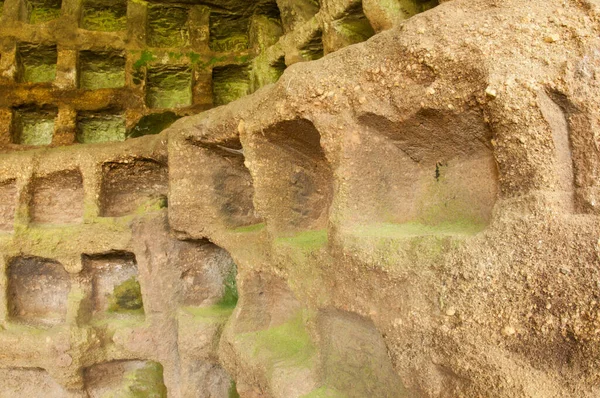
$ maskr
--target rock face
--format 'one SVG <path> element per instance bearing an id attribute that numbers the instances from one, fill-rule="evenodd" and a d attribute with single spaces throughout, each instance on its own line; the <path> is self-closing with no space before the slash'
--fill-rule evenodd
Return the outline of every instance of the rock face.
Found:
<path id="1" fill-rule="evenodd" d="M 281 1 L 270 3 L 207 2 L 202 6 L 129 2 L 125 8 L 63 3 L 61 16 L 47 10 L 55 4 L 26 2 L 21 8 L 7 0 L 4 13 L 2 66 L 37 65 L 33 73 L 16 68 L 3 87 L 4 153 L 0 159 L 0 252 L 0 396 L 97 397 L 111 396 L 152 397 L 598 397 L 600 392 L 600 5 L 597 0 L 544 1 L 486 0 L 433 2 L 377 1 Z M 60 61 L 71 51 L 82 61 L 98 64 L 73 73 L 83 87 L 62 86 L 65 69 L 45 67 L 54 47 Z M 123 75 L 104 67 L 112 58 L 80 52 L 99 50 L 85 40 L 96 40 L 108 49 L 111 36 L 126 50 Z M 174 48 L 195 48 L 209 63 L 200 67 L 191 51 L 172 63 Z M 227 103 L 196 115 L 181 118 L 159 134 L 139 134 L 185 115 Z M 125 81 L 125 88 L 97 88 L 99 69 L 110 82 Z M 59 25 L 75 15 L 81 30 Z M 89 33 L 96 26 L 117 30 L 123 33 Z M 77 51 L 64 50 L 60 41 L 69 37 Z M 228 58 L 210 63 L 212 55 L 227 52 Z M 114 122 L 116 114 L 124 114 L 125 124 Z M 54 84 L 37 82 L 54 74 Z M 103 143 L 110 135 L 124 142 Z M 135 36 L 141 20 L 147 30 Z M 210 69 L 208 82 L 197 77 Z M 153 55 L 155 46 L 167 55 Z"/>

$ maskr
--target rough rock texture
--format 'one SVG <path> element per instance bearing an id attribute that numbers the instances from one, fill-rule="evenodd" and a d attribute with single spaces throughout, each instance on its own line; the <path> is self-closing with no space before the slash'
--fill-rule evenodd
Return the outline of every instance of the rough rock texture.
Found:
<path id="1" fill-rule="evenodd" d="M 288 67 L 278 81 L 234 102 L 179 120 L 162 133 L 121 142 L 11 152 L 0 157 L 0 247 L 2 263 L 0 306 L 0 392 L 13 396 L 278 397 L 594 397 L 600 396 L 600 179 L 600 3 L 595 0 L 535 0 L 525 3 L 514 0 L 449 0 L 430 10 L 433 2 L 364 1 L 361 16 L 354 2 L 321 2 L 305 1 L 277 2 L 285 35 L 275 44 Z M 218 24 L 231 18 L 215 12 L 212 48 L 237 49 L 246 42 L 236 29 L 226 41 Z M 255 89 L 280 73 L 253 68 L 251 84 Z M 233 27 L 253 22 L 256 12 L 240 11 Z M 152 29 L 181 28 L 175 18 L 157 23 Z M 365 38 L 365 17 L 372 32 L 384 30 L 362 44 L 349 45 Z M 312 63 L 294 63 L 335 51 Z M 267 20 L 274 9 L 256 7 Z M 248 31 L 274 32 L 273 26 Z M 267 48 L 251 62 L 271 54 Z M 195 42 L 191 34 L 177 40 Z"/>

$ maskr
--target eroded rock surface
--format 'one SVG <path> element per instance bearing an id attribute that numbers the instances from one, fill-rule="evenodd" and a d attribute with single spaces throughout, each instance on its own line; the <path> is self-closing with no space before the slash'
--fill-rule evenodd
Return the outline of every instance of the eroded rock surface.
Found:
<path id="1" fill-rule="evenodd" d="M 167 12 L 147 11 L 158 18 L 147 29 L 154 45 L 196 46 L 201 32 L 184 20 L 179 6 L 204 21 L 205 47 L 211 51 L 238 51 L 249 46 L 259 49 L 247 74 L 238 74 L 218 63 L 210 67 L 217 100 L 201 107 L 195 90 L 204 86 L 194 77 L 189 109 L 173 112 L 176 117 L 230 101 L 246 87 L 255 93 L 194 116 L 180 118 L 163 132 L 119 142 L 34 150 L 12 140 L 0 161 L 2 275 L 0 305 L 0 388 L 11 396 L 18 394 L 75 397 L 112 395 L 194 397 L 594 397 L 599 396 L 600 290 L 600 3 L 590 0 L 517 2 L 513 0 L 423 2 L 367 1 L 362 2 L 303 1 L 245 5 L 224 1 L 221 10 L 204 15 L 202 6 L 178 5 Z M 21 113 L 52 114 L 40 104 L 7 112 L 18 121 Z M 99 26 L 93 15 L 110 12 L 98 6 L 83 14 L 86 26 Z M 47 136 L 47 126 L 19 130 L 34 138 Z M 105 29 L 118 29 L 122 16 L 118 6 Z M 127 117 L 127 130 L 151 108 Z M 27 14 L 35 21 L 54 14 L 37 11 Z M 16 97 L 37 87 L 14 87 Z M 170 70 L 150 62 L 143 70 Z M 148 98 L 153 89 L 145 87 L 135 95 Z M 78 113 L 59 108 L 57 118 Z M 180 87 L 180 79 L 173 78 L 168 89 Z M 127 86 L 135 74 L 126 69 Z"/>

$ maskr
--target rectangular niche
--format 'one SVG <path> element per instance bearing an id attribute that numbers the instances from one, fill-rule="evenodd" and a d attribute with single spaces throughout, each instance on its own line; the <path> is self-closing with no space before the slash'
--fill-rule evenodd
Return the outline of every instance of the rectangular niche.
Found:
<path id="1" fill-rule="evenodd" d="M 126 162 L 109 162 L 104 164 L 102 168 L 102 180 L 100 198 L 100 215 L 107 217 L 117 217 L 129 214 L 146 205 L 165 202 L 168 189 L 168 171 L 166 166 L 156 161 L 149 159 L 134 159 Z"/>
<path id="2" fill-rule="evenodd" d="M 189 36 L 188 17 L 189 9 L 184 7 L 169 5 L 149 4 L 148 9 L 147 36 L 148 46 L 153 47 L 165 48 L 182 47 L 189 45 Z"/>
<path id="3" fill-rule="evenodd" d="M 141 291 L 138 276 L 138 269 L 134 254 L 126 252 L 115 252 L 98 255 L 84 255 L 83 258 L 85 279 L 91 284 L 91 306 L 93 315 L 108 313 L 118 314 L 120 313 L 143 314 L 143 305 Z"/>
<path id="4" fill-rule="evenodd" d="M 8 284 L 7 293 L 9 317 L 16 321 L 34 325 L 53 325 L 64 322 L 66 318 L 68 295 L 71 285 L 69 275 L 61 264 L 52 260 L 38 257 L 21 256 L 13 259 L 9 262 L 7 273 Z"/>
<path id="5" fill-rule="evenodd" d="M 86 30 L 112 32 L 115 31 L 122 31 L 126 29 L 127 19 L 127 1 L 121 0 L 89 1 L 83 1 L 82 10 L 82 14 L 81 27 Z"/>
<path id="6" fill-rule="evenodd" d="M 349 231 L 362 238 L 382 236 L 402 238 L 427 235 L 446 236 L 466 236 L 473 235 L 487 228 L 492 219 L 492 213 L 498 193 L 498 173 L 491 142 L 492 132 L 481 111 L 475 108 L 457 113 L 449 110 L 424 108 L 408 118 L 398 119 L 372 114 L 358 117 L 362 127 L 360 142 L 374 149 L 368 154 L 369 159 L 378 158 L 387 165 L 383 169 L 368 161 L 367 156 L 354 152 L 348 155 L 354 161 L 346 167 L 350 176 L 343 189 L 351 193 L 342 207 L 344 214 L 338 217 L 347 223 Z"/>
<path id="7" fill-rule="evenodd" d="M 18 80 L 21 83 L 36 83 L 51 82 L 55 80 L 56 75 L 57 53 L 57 49 L 56 45 L 51 45 L 28 43 L 20 43 L 17 48 Z"/>
<path id="8" fill-rule="evenodd" d="M 248 67 L 245 65 L 227 65 L 229 66 L 215 67 L 212 72 L 213 90 L 213 103 L 218 106 L 226 104 L 242 97 L 248 94 L 249 86 L 249 80 Z"/>
<path id="9" fill-rule="evenodd" d="M 192 105 L 192 75 L 190 66 L 157 66 L 149 69 L 147 75 L 147 86 L 146 99 L 147 105 L 151 108 L 178 108 Z"/>
<path id="10" fill-rule="evenodd" d="M 259 212 L 264 215 L 270 228 L 275 232 L 285 234 L 305 230 L 318 230 L 326 228 L 330 206 L 333 196 L 333 178 L 332 171 L 321 144 L 321 135 L 311 121 L 304 119 L 285 120 L 264 128 L 263 132 L 254 136 L 255 141 L 252 146 L 256 156 L 262 159 L 269 159 L 269 166 L 257 164 L 256 174 L 262 177 L 254 179 L 255 195 L 255 203 Z"/>
<path id="11" fill-rule="evenodd" d="M 212 51 L 219 52 L 231 52 L 242 51 L 248 48 L 249 42 L 249 17 L 228 13 L 222 13 L 211 11 L 209 19 L 209 46 Z"/>
<path id="12" fill-rule="evenodd" d="M 31 107 L 17 109 L 14 111 L 13 130 L 12 139 L 13 143 L 24 145 L 48 145 L 52 143 L 54 133 L 55 121 L 58 113 L 56 109 L 42 109 Z"/>
<path id="13" fill-rule="evenodd" d="M 163 368 L 160 363 L 151 361 L 131 360 L 126 361 L 116 361 L 101 363 L 85 368 L 83 372 L 84 384 L 87 395 L 91 398 L 116 397 L 146 397 L 167 398 L 167 391 L 163 379 Z"/>
<path id="14" fill-rule="evenodd" d="M 320 59 L 324 54 L 324 50 L 321 30 L 318 30 L 313 33 L 309 39 L 299 50 L 302 57 L 305 61 L 308 61 Z"/>
<path id="15" fill-rule="evenodd" d="M 119 88 L 125 86 L 125 58 L 122 53 L 106 51 L 81 51 L 79 54 L 79 88 L 86 89 Z"/>
<path id="16" fill-rule="evenodd" d="M 83 203 L 84 199 L 83 180 L 82 176 L 79 170 L 69 170 L 56 172 L 43 176 L 35 176 L 32 180 L 32 196 L 30 204 L 30 218 L 33 223 L 65 224 L 82 222 L 83 218 Z"/>
<path id="17" fill-rule="evenodd" d="M 183 304 L 187 306 L 197 306 L 218 304 L 235 306 L 238 296 L 236 282 L 237 267 L 229 253 L 224 249 L 207 241 L 188 242 L 179 253 L 178 259 L 182 266 L 181 279 L 183 290 Z"/>
<path id="18" fill-rule="evenodd" d="M 11 179 L 0 182 L 0 232 L 9 232 L 13 230 L 14 217 L 15 215 L 17 204 L 17 188 L 15 179 Z"/>
<path id="19" fill-rule="evenodd" d="M 51 377 L 45 369 L 37 368 L 5 368 L 0 370 L 0 390 L 3 397 L 36 397 L 67 398 L 70 394 Z"/>
<path id="20" fill-rule="evenodd" d="M 35 24 L 47 22 L 59 18 L 61 13 L 62 0 L 25 0 L 27 15 L 27 21 L 31 24 Z"/>
<path id="21" fill-rule="evenodd" d="M 124 141 L 126 137 L 126 128 L 125 117 L 123 113 L 97 112 L 80 112 L 77 117 L 77 127 L 76 138 L 78 143 L 94 143 L 120 141 Z"/>

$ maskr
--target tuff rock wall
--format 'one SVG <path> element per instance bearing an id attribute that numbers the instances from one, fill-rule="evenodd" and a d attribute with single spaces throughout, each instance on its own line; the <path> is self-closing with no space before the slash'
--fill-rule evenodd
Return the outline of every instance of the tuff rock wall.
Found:
<path id="1" fill-rule="evenodd" d="M 600 393 L 598 362 L 600 351 L 600 3 L 595 0 L 566 1 L 456 0 L 439 3 L 362 2 L 277 2 L 275 9 L 262 3 L 178 4 L 184 11 L 152 11 L 165 5 L 129 1 L 122 16 L 106 18 L 120 8 L 64 4 L 46 23 L 34 3 L 4 4 L 3 25 L 4 154 L 0 158 L 0 250 L 2 254 L 0 313 L 0 396 L 97 397 L 597 397 Z M 95 87 L 107 69 L 81 68 L 91 58 L 110 63 L 113 58 L 85 53 L 111 50 L 114 42 L 123 56 L 124 73 L 109 72 L 110 80 L 124 77 L 124 87 Z M 46 66 L 26 74 L 25 53 L 46 60 L 52 37 L 72 43 L 57 42 L 57 66 L 53 82 L 34 82 L 22 77 L 52 74 Z M 120 111 L 125 121 L 118 137 L 110 134 Z M 70 73 L 64 73 L 65 46 L 72 46 Z M 177 118 L 228 103 L 177 121 L 159 134 L 154 134 Z M 255 31 L 263 31 L 268 44 L 252 38 Z M 179 26 L 175 36 L 155 33 Z M 110 109 L 112 117 L 85 114 Z M 162 78 L 170 83 L 159 89 L 151 83 Z M 98 24 L 118 32 L 92 32 Z M 193 48 L 179 57 L 173 49 Z M 218 74 L 231 77 L 225 85 Z"/>

